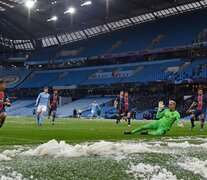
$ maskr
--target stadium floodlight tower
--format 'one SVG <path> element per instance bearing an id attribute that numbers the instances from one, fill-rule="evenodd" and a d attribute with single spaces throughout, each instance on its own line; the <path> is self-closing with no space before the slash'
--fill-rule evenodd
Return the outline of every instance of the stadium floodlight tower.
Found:
<path id="1" fill-rule="evenodd" d="M 25 2 L 25 6 L 29 9 L 31 9 L 35 6 L 36 0 L 28 0 Z"/>

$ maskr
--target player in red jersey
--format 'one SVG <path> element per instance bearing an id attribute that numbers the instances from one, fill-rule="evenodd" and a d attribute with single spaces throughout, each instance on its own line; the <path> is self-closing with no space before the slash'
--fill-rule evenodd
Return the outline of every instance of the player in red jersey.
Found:
<path id="1" fill-rule="evenodd" d="M 192 130 L 195 126 L 195 125 L 194 121 L 196 120 L 200 120 L 201 122 L 201 124 L 200 131 L 204 131 L 205 118 L 206 110 L 206 98 L 203 93 L 203 91 L 204 90 L 200 89 L 199 88 L 197 96 L 195 97 L 193 102 L 190 107 L 187 111 L 188 114 L 194 107 L 195 109 L 195 113 L 194 111 L 191 115 L 191 125 L 190 129 Z"/>
<path id="2" fill-rule="evenodd" d="M 59 107 L 60 103 L 60 99 L 58 94 L 58 90 L 54 90 L 53 96 L 52 94 L 50 97 L 50 103 L 51 107 L 49 111 L 48 118 L 49 119 L 51 115 L 52 117 L 52 125 L 54 125 L 55 119 L 56 117 L 57 107 Z"/>
<path id="3" fill-rule="evenodd" d="M 11 105 L 8 97 L 5 92 L 6 86 L 5 82 L 4 81 L 0 81 L 0 128 L 2 127 L 5 121 L 7 116 L 5 108 L 5 106 L 9 106 Z"/>
<path id="4" fill-rule="evenodd" d="M 124 97 L 124 112 L 125 110 L 124 119 L 128 122 L 128 126 L 132 125 L 131 124 L 131 113 L 130 104 L 129 93 L 126 91 L 125 90 Z"/>

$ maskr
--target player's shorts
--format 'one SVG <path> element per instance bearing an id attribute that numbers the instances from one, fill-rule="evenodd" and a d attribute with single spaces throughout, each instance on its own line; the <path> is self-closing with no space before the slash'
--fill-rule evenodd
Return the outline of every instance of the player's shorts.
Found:
<path id="1" fill-rule="evenodd" d="M 118 108 L 117 113 L 117 115 L 121 115 L 125 112 L 123 110 L 119 110 Z"/>
<path id="2" fill-rule="evenodd" d="M 98 116 L 102 115 L 101 114 L 101 111 L 99 109 L 97 112 Z"/>
<path id="3" fill-rule="evenodd" d="M 195 114 L 196 119 L 197 118 L 202 114 L 203 114 L 205 118 L 205 115 L 206 111 L 204 110 L 197 110 L 192 114 Z"/>
<path id="4" fill-rule="evenodd" d="M 126 110 L 125 112 L 125 116 L 129 115 L 127 114 L 132 112 L 130 110 Z"/>
<path id="5" fill-rule="evenodd" d="M 130 111 L 131 110 L 121 111 L 123 110 L 118 110 L 118 113 L 116 114 L 120 115 L 124 114 L 124 116 L 128 116 L 127 115 Z"/>
<path id="6" fill-rule="evenodd" d="M 53 111 L 57 111 L 57 106 L 51 106 L 50 112 L 51 111 L 52 112 Z"/>
<path id="7" fill-rule="evenodd" d="M 38 105 L 37 110 L 37 112 L 43 111 L 46 112 L 47 110 L 47 106 L 43 105 Z"/>
<path id="8" fill-rule="evenodd" d="M 91 114 L 94 115 L 95 113 L 95 111 L 93 110 L 91 110 Z"/>

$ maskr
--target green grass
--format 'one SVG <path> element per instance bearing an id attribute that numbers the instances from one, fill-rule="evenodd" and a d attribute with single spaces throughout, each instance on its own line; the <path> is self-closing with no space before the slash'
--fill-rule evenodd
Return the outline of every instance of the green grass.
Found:
<path id="1" fill-rule="evenodd" d="M 135 179 L 134 173 L 128 174 L 127 172 L 130 168 L 132 164 L 137 165 L 140 163 L 149 164 L 153 166 L 159 165 L 161 168 L 165 168 L 169 171 L 176 175 L 178 179 L 200 180 L 201 179 L 206 179 L 200 175 L 182 168 L 176 163 L 183 162 L 188 158 L 197 158 L 204 162 L 207 157 L 206 149 L 201 147 L 175 148 L 170 147 L 161 144 L 160 146 L 150 146 L 155 150 L 160 150 L 156 153 L 147 153 L 118 154 L 107 156 L 84 156 L 71 158 L 67 157 L 56 158 L 52 156 L 34 156 L 36 157 L 24 156 L 17 154 L 11 157 L 11 161 L 0 161 L 0 180 L 4 175 L 10 177 L 9 173 L 16 171 L 22 174 L 24 178 L 30 179 L 32 175 L 33 179 L 44 180 L 65 180 L 69 179 L 74 180 L 98 179 L 105 180 L 128 180 Z M 131 130 L 139 126 L 149 123 L 149 121 L 133 121 L 130 129 L 123 120 L 120 125 L 116 125 L 114 120 L 94 120 L 92 121 L 84 119 L 58 119 L 53 127 L 50 120 L 45 120 L 43 126 L 37 127 L 35 118 L 18 118 L 8 117 L 4 126 L 0 131 L 0 154 L 7 149 L 16 149 L 20 148 L 12 145 L 21 145 L 22 151 L 26 151 L 29 148 L 34 148 L 39 144 L 47 142 L 52 139 L 60 140 L 64 140 L 68 143 L 74 144 L 84 142 L 96 142 L 102 140 L 108 141 L 131 140 L 135 140 L 144 139 L 149 140 L 154 139 L 167 142 L 169 141 L 160 137 L 142 136 L 138 134 L 126 136 L 122 133 L 126 130 Z M 206 137 L 207 131 L 201 133 L 199 130 L 199 124 L 193 131 L 189 131 L 190 122 L 186 122 L 184 128 L 172 127 L 171 131 L 166 134 L 165 137 L 192 136 L 203 136 Z M 149 144 L 153 142 L 145 142 Z M 135 178 L 139 180 L 143 178 Z M 193 140 L 193 137 L 189 141 Z M 119 161 L 119 157 L 122 157 Z"/>
<path id="2" fill-rule="evenodd" d="M 131 140 L 143 139 L 143 138 L 148 140 L 153 138 L 160 139 L 161 137 L 142 136 L 138 134 L 127 136 L 122 133 L 126 130 L 131 130 L 137 127 L 149 123 L 146 121 L 133 121 L 130 129 L 127 125 L 123 120 L 120 125 L 116 125 L 114 120 L 92 120 L 92 121 L 84 119 L 57 119 L 56 123 L 53 127 L 50 120 L 45 120 L 42 127 L 37 127 L 35 118 L 21 118 L 23 117 L 16 118 L 12 117 L 8 117 L 3 128 L 0 131 L 0 145 L 17 145 L 38 144 L 46 142 L 52 139 L 60 140 L 64 140 L 68 143 L 76 143 L 94 141 L 104 140 L 108 141 Z M 181 128 L 174 126 L 172 128 L 165 136 L 166 137 L 189 136 L 200 135 L 207 135 L 207 130 L 203 132 L 199 132 L 199 124 L 193 131 L 189 131 L 190 124 L 187 121 L 184 128 Z"/>

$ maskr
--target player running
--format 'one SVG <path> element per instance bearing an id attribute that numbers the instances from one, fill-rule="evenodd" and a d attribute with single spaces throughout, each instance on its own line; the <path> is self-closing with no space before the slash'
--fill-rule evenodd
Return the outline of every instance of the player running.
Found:
<path id="1" fill-rule="evenodd" d="M 98 110 L 102 110 L 101 109 L 97 102 L 94 100 L 94 101 L 90 106 L 91 112 L 90 119 L 94 118 L 95 114 L 95 112 L 96 114 Z"/>
<path id="2" fill-rule="evenodd" d="M 117 118 L 116 123 L 117 125 L 125 114 L 124 109 L 125 109 L 124 104 L 124 92 L 123 90 L 121 91 L 120 92 L 119 96 L 115 99 L 114 104 L 114 106 L 117 110 L 116 120 Z"/>
<path id="3" fill-rule="evenodd" d="M 175 121 L 176 121 L 178 126 L 180 127 L 184 127 L 180 120 L 180 115 L 178 111 L 176 111 L 176 102 L 171 100 L 170 99 L 168 109 L 162 110 L 164 107 L 163 102 L 161 101 L 159 102 L 158 109 L 156 116 L 158 120 L 154 122 L 152 122 L 144 126 L 142 126 L 130 132 L 127 132 L 126 130 L 125 134 L 130 134 L 139 133 L 143 135 L 153 135 L 151 136 L 163 135 L 167 133 L 170 129 Z M 148 132 L 148 130 L 153 130 L 155 131 Z"/>
<path id="4" fill-rule="evenodd" d="M 206 98 L 203 93 L 203 91 L 204 90 L 200 89 L 198 90 L 198 94 L 195 98 L 189 109 L 187 111 L 188 114 L 194 107 L 195 109 L 195 113 L 194 111 L 191 115 L 191 125 L 190 130 L 192 130 L 195 126 L 195 120 L 200 120 L 201 122 L 200 132 L 201 131 L 205 130 L 204 129 L 205 120 L 206 106 Z"/>
<path id="5" fill-rule="evenodd" d="M 131 126 L 131 117 L 130 106 L 130 102 L 129 95 L 127 91 L 125 91 L 124 96 L 124 117 L 123 118 L 128 122 L 128 126 Z"/>
<path id="6" fill-rule="evenodd" d="M 52 124 L 53 126 L 55 121 L 57 109 L 57 107 L 61 106 L 60 105 L 60 99 L 58 94 L 58 90 L 54 90 L 53 95 L 50 96 L 50 104 L 51 108 L 49 109 L 48 118 L 49 120 L 51 115 L 52 117 Z"/>
<path id="7" fill-rule="evenodd" d="M 48 92 L 48 87 L 45 87 L 44 90 L 44 92 L 41 92 L 38 97 L 36 101 L 37 111 L 37 122 L 38 126 L 41 126 L 43 121 L 44 115 L 47 110 L 47 107 L 51 108 L 50 103 L 50 96 Z"/>
<path id="8" fill-rule="evenodd" d="M 0 81 L 0 127 L 1 129 L 6 119 L 7 115 L 5 108 L 5 106 L 11 106 L 10 100 L 9 99 L 5 92 L 6 86 L 5 82 L 4 81 Z"/>

